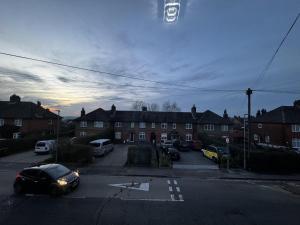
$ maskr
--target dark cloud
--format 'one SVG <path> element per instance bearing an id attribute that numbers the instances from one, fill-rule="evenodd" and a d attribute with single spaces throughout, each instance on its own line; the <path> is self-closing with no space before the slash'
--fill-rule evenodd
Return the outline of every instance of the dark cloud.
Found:
<path id="1" fill-rule="evenodd" d="M 64 77 L 60 76 L 58 76 L 57 79 L 62 82 L 65 83 L 70 83 L 74 81 L 74 80 Z"/>
<path id="2" fill-rule="evenodd" d="M 41 83 L 45 81 L 38 75 L 32 74 L 34 73 L 19 71 L 21 70 L 7 68 L 3 67 L 0 67 L 0 76 L 2 75 L 7 76 L 15 80 L 16 81 L 32 81 Z"/>

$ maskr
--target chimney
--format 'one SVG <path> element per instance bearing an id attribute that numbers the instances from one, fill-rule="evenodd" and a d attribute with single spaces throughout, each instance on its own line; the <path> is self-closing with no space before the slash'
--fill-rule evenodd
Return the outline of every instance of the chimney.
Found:
<path id="1" fill-rule="evenodd" d="M 85 116 L 85 112 L 84 108 L 82 108 L 81 113 L 81 117 Z"/>
<path id="2" fill-rule="evenodd" d="M 261 116 L 261 111 L 259 109 L 256 114 L 256 118 L 257 117 Z"/>
<path id="3" fill-rule="evenodd" d="M 295 100 L 294 103 L 294 107 L 296 107 L 296 108 L 300 109 L 300 100 Z"/>
<path id="4" fill-rule="evenodd" d="M 145 112 L 147 111 L 147 106 L 142 106 L 142 111 Z"/>
<path id="5" fill-rule="evenodd" d="M 114 117 L 116 112 L 116 106 L 113 104 L 111 107 L 111 117 Z"/>
<path id="6" fill-rule="evenodd" d="M 18 96 L 14 94 L 10 96 L 10 102 L 20 102 L 21 100 L 22 99 Z"/>
<path id="7" fill-rule="evenodd" d="M 196 116 L 196 108 L 195 104 L 194 104 L 191 109 L 192 116 L 195 120 Z"/>
<path id="8" fill-rule="evenodd" d="M 228 114 L 226 109 L 225 109 L 223 114 L 223 118 L 228 118 Z"/>
<path id="9" fill-rule="evenodd" d="M 37 106 L 40 107 L 41 107 L 41 102 L 39 101 L 37 101 Z"/>

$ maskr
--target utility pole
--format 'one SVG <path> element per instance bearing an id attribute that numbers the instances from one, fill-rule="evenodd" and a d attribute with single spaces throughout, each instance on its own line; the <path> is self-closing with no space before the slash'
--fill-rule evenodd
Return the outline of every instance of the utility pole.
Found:
<path id="1" fill-rule="evenodd" d="M 59 142 L 58 144 L 59 138 L 59 119 L 60 115 L 59 117 L 60 111 L 61 110 L 56 110 L 57 112 L 57 136 L 56 151 L 56 160 L 55 160 L 57 164 L 58 158 L 58 146 Z"/>
<path id="2" fill-rule="evenodd" d="M 248 97 L 248 157 L 249 159 L 251 148 L 251 96 L 253 92 L 253 90 L 249 88 L 246 90 L 246 94 Z"/>
<path id="3" fill-rule="evenodd" d="M 244 119 L 243 123 L 244 122 L 243 126 L 244 136 L 243 134 L 244 139 L 243 148 L 243 154 L 244 152 L 243 156 L 243 160 L 245 162 L 243 163 L 245 171 L 247 167 L 246 164 L 246 115 L 247 117 L 247 121 L 248 119 L 248 114 L 244 114 Z"/>

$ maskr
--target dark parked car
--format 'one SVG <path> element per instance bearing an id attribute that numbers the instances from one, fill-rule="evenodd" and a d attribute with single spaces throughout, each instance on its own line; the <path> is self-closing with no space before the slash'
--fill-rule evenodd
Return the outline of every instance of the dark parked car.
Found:
<path id="1" fill-rule="evenodd" d="M 80 179 L 78 171 L 72 171 L 64 166 L 59 164 L 45 164 L 47 165 L 36 166 L 23 169 L 20 173 L 17 174 L 14 184 L 14 191 L 16 194 L 27 193 L 48 193 L 52 195 L 58 195 L 64 193 L 68 191 L 76 188 L 80 183 Z"/>
<path id="2" fill-rule="evenodd" d="M 179 146 L 178 150 L 181 151 L 188 151 L 192 149 L 192 142 L 181 142 L 179 145 Z"/>
<path id="3" fill-rule="evenodd" d="M 171 159 L 175 161 L 180 160 L 180 155 L 179 151 L 175 148 L 168 148 L 167 150 L 167 154 L 169 155 Z"/>

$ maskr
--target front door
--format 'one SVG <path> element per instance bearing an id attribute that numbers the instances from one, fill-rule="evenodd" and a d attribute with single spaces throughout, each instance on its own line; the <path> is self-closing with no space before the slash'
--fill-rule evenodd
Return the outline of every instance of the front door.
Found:
<path id="1" fill-rule="evenodd" d="M 130 134 L 130 142 L 134 142 L 134 133 L 132 131 Z"/>

